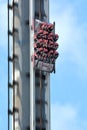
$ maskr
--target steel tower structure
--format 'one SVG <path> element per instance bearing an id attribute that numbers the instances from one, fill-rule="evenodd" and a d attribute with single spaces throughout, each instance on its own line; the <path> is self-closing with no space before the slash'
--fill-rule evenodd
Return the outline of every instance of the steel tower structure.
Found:
<path id="1" fill-rule="evenodd" d="M 33 67 L 32 56 L 34 52 L 34 46 L 33 48 L 34 38 L 34 19 L 38 19 L 45 22 L 49 22 L 49 0 L 13 0 L 11 3 L 11 0 L 8 0 L 8 130 L 51 130 L 50 125 L 50 73 L 46 72 L 42 72 L 41 70 L 38 70 Z M 10 23 L 10 19 L 12 19 L 13 17 L 12 23 Z M 12 16 L 11 18 L 11 14 L 12 12 Z"/>

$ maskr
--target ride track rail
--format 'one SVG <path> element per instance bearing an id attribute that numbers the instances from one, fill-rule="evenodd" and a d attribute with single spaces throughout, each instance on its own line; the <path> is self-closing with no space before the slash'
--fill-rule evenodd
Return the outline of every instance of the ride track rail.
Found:
<path id="1" fill-rule="evenodd" d="M 15 34 L 14 36 L 15 31 L 14 26 L 15 22 L 14 15 L 14 6 L 15 6 L 14 2 L 15 4 L 14 0 L 13 0 L 12 5 L 10 5 L 10 1 L 8 0 L 8 130 L 10 130 L 12 124 L 11 123 L 10 116 L 13 116 L 13 130 L 15 130 L 15 83 L 16 85 L 15 76 L 15 57 L 16 59 L 15 52 Z M 13 24 L 12 33 L 10 30 L 10 9 L 12 11 L 13 15 L 13 21 L 12 19 Z M 10 68 L 10 63 L 12 63 L 13 73 L 12 74 L 13 80 L 12 78 L 12 83 L 9 82 L 11 82 L 10 79 L 10 73 L 11 75 Z M 13 47 L 12 51 L 13 55 L 12 53 L 12 58 L 10 54 L 11 53 L 10 50 L 10 46 L 11 48 L 10 43 L 11 42 L 12 42 L 12 49 Z M 11 95 L 10 90 L 11 88 L 12 90 L 12 98 L 10 98 L 10 93 Z M 10 36 L 12 36 L 13 41 L 11 41 L 10 40 Z M 10 105 L 14 106 L 13 107 L 11 111 Z M 12 101 L 9 100 L 12 100 L 13 98 L 13 103 L 12 105 L 11 103 Z"/>
<path id="2" fill-rule="evenodd" d="M 14 116 L 12 117 L 13 121 L 13 130 L 15 130 L 15 85 L 17 84 L 15 80 L 15 57 L 16 59 L 15 52 L 15 26 L 14 28 L 15 24 L 15 19 L 14 15 L 15 11 L 15 6 L 14 2 L 15 4 L 14 0 L 13 0 L 13 4 L 11 6 L 9 0 L 8 1 L 8 130 L 12 129 L 11 128 L 12 123 L 11 125 L 11 123 L 10 116 Z M 47 72 L 45 75 L 41 70 L 35 70 L 35 74 L 36 72 L 37 71 L 38 71 L 39 75 L 38 77 L 40 93 L 39 92 L 40 100 L 39 104 L 40 106 L 40 119 L 39 123 L 40 125 L 39 129 L 41 130 L 45 129 L 43 127 L 43 113 L 42 109 L 45 104 L 48 105 L 48 103 L 43 103 L 43 91 L 44 91 L 43 87 L 45 87 L 48 85 L 43 85 L 43 81 L 44 83 L 47 79 L 46 80 L 47 76 Z M 10 9 L 13 13 L 13 21 L 12 19 L 13 25 L 13 29 L 11 33 L 10 28 Z M 41 11 L 42 13 L 41 9 L 42 3 L 41 5 L 42 0 L 39 0 L 39 20 L 42 20 L 43 13 L 42 15 Z M 11 53 L 10 50 L 10 36 L 12 36 L 13 40 L 12 45 L 13 49 L 12 47 L 13 51 L 11 52 L 13 52 L 13 56 L 11 58 L 10 53 Z M 10 73 L 11 75 L 10 68 L 10 63 L 11 61 L 13 70 L 12 74 L 13 78 L 12 80 L 12 83 L 10 83 Z M 13 106 L 12 110 L 10 110 L 10 104 L 12 101 L 13 98 L 13 102 L 12 106 Z M 12 99 L 10 99 L 10 89 L 12 89 Z M 49 121 L 44 119 L 44 122 L 47 123 L 49 123 L 47 122 Z M 45 78 L 43 79 L 41 78 L 43 78 L 43 74 Z M 36 84 L 35 85 L 36 87 Z"/>

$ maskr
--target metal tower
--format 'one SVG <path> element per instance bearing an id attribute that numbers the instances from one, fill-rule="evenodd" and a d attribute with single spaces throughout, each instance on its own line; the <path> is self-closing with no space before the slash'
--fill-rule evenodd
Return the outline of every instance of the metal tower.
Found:
<path id="1" fill-rule="evenodd" d="M 8 130 L 51 130 L 50 125 L 50 73 L 39 70 L 34 68 L 34 63 L 32 59 L 32 57 L 34 53 L 34 25 L 35 19 L 37 19 L 43 22 L 49 22 L 49 0 L 12 0 L 14 1 L 8 0 Z M 11 19 L 13 18 L 12 22 L 10 22 L 10 18 Z"/>

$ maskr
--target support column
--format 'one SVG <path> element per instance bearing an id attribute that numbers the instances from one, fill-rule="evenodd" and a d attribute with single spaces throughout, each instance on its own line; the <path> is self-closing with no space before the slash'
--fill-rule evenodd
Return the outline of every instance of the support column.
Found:
<path id="1" fill-rule="evenodd" d="M 29 23 L 30 27 L 29 25 L 30 33 L 30 130 L 35 130 L 35 71 L 33 67 L 33 61 L 32 63 L 31 58 L 34 53 L 34 49 L 33 45 L 34 41 L 34 30 L 33 26 L 34 22 L 34 0 L 30 0 L 29 5 Z"/>

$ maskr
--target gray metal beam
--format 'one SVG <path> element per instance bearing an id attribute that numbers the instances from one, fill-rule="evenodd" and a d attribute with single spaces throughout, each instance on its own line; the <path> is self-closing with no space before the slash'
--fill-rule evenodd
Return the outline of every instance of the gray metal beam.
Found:
<path id="1" fill-rule="evenodd" d="M 34 49 L 33 45 L 34 41 L 34 30 L 33 26 L 34 22 L 34 0 L 30 0 L 29 3 L 29 23 L 30 27 L 29 25 L 30 33 L 30 37 L 29 35 L 30 39 L 30 130 L 35 130 L 36 125 L 35 124 L 35 71 L 33 67 L 33 61 L 32 63 L 31 58 L 34 53 Z"/>

